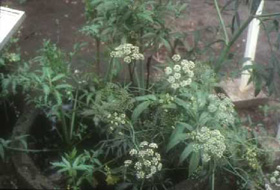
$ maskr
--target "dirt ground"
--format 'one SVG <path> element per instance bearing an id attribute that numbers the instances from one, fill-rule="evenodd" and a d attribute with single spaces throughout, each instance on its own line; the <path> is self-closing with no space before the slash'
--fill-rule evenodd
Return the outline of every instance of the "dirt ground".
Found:
<path id="1" fill-rule="evenodd" d="M 79 60 L 82 64 L 87 63 L 92 70 L 91 64 L 93 63 L 94 49 L 93 39 L 83 36 L 79 31 L 85 22 L 84 7 L 83 0 L 27 0 L 24 4 L 19 4 L 17 0 L 0 0 L 2 5 L 21 10 L 26 11 L 26 18 L 20 30 L 20 36 L 19 45 L 21 48 L 23 60 L 27 60 L 35 56 L 37 51 L 42 45 L 43 39 L 49 39 L 60 47 L 66 51 L 71 51 L 75 43 L 80 42 L 87 42 L 90 44 L 87 49 L 83 49 L 81 56 L 84 61 L 77 59 L 77 67 L 79 67 Z M 186 0 L 189 4 L 185 17 L 181 21 L 177 23 L 177 29 L 191 32 L 199 29 L 203 30 L 201 38 L 201 44 L 205 40 L 211 40 L 214 34 L 209 26 L 216 26 L 220 23 L 217 18 L 217 14 L 212 0 Z M 270 47 L 265 32 L 261 29 L 259 41 L 259 44 L 256 55 L 256 62 L 266 64 L 270 58 Z M 10 165 L 0 163 L 0 188 L 14 188 L 18 187 L 17 180 L 12 172 L 2 172 L 5 171 L 12 171 Z M 235 63 L 238 67 L 238 62 L 243 57 L 246 41 L 246 33 L 245 31 L 232 49 L 232 52 L 236 54 L 236 59 Z M 264 13 L 272 13 L 280 10 L 280 2 L 274 1 L 266 1 L 265 9 Z M 230 26 L 233 13 L 232 11 L 227 11 L 223 14 L 227 24 Z M 241 19 L 245 19 L 249 12 L 244 4 L 240 10 Z M 272 42 L 276 42 L 278 34 L 276 31 L 271 34 Z M 193 36 L 187 39 L 191 47 L 194 42 Z M 218 43 L 215 47 L 218 53 L 221 47 L 221 46 Z M 228 1 L 224 0 L 219 0 L 220 5 L 223 5 Z"/>

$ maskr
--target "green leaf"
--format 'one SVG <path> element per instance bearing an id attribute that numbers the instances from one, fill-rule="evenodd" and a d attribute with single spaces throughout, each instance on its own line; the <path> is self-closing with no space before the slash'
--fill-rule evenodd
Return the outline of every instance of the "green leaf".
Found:
<path id="1" fill-rule="evenodd" d="M 132 114 L 132 121 L 135 122 L 141 114 L 142 112 L 148 108 L 151 103 L 150 101 L 147 101 L 143 102 L 137 106 L 134 110 Z"/>
<path id="2" fill-rule="evenodd" d="M 58 167 L 66 167 L 66 165 L 64 163 L 60 162 L 55 162 L 50 164 L 53 166 Z"/>
<path id="3" fill-rule="evenodd" d="M 187 6 L 187 3 L 184 3 L 184 4 L 180 6 L 179 10 L 180 14 L 183 10 L 185 10 Z"/>
<path id="4" fill-rule="evenodd" d="M 71 168 L 71 163 L 70 165 L 69 161 L 67 161 L 63 156 L 62 159 L 63 163 L 65 163 L 65 165 L 69 168 Z"/>
<path id="5" fill-rule="evenodd" d="M 161 37 L 160 38 L 160 39 L 162 43 L 166 48 L 170 53 L 172 50 L 170 43 L 165 39 Z"/>
<path id="6" fill-rule="evenodd" d="M 152 23 L 154 22 L 152 16 L 151 18 L 151 13 L 146 11 L 146 15 L 145 13 L 141 13 L 137 14 L 138 17 L 148 21 Z"/>
<path id="7" fill-rule="evenodd" d="M 50 93 L 50 89 L 48 85 L 44 84 L 41 86 L 43 87 L 43 91 L 45 95 L 49 95 Z"/>
<path id="8" fill-rule="evenodd" d="M 188 106 L 187 102 L 186 102 L 183 100 L 179 98 L 175 98 L 175 100 L 174 98 L 175 102 L 177 105 L 182 107 L 186 109 L 187 110 L 189 110 L 189 106 Z"/>
<path id="9" fill-rule="evenodd" d="M 178 162 L 182 163 L 186 158 L 187 160 L 187 158 L 193 151 L 193 145 L 195 144 L 191 143 L 190 144 L 189 143 L 187 147 L 186 145 L 186 147 L 182 153 L 181 152 L 180 161 Z"/>
<path id="10" fill-rule="evenodd" d="M 24 140 L 26 139 L 20 139 L 21 144 L 22 144 L 25 149 L 28 149 L 28 146 L 26 141 Z"/>
<path id="11" fill-rule="evenodd" d="M 176 127 L 173 132 L 171 136 L 168 144 L 166 149 L 168 149 L 165 151 L 169 152 L 168 151 L 179 143 L 183 140 L 185 140 L 187 137 L 186 133 L 184 133 L 184 131 L 185 127 L 181 125 L 176 125 Z"/>
<path id="12" fill-rule="evenodd" d="M 65 74 L 59 74 L 55 76 L 52 80 L 52 82 L 54 82 L 63 78 L 64 76 L 65 78 Z"/>
<path id="13" fill-rule="evenodd" d="M 156 101 L 157 99 L 158 98 L 154 95 L 143 95 L 145 96 L 141 96 L 135 97 L 136 102 L 137 101 L 143 101 L 152 100 Z"/>
<path id="14" fill-rule="evenodd" d="M 73 164 L 73 167 L 77 167 L 80 161 L 81 156 L 82 155 L 78 156 L 75 160 Z"/>
<path id="15" fill-rule="evenodd" d="M 190 159 L 189 167 L 189 171 L 188 175 L 191 176 L 191 175 L 197 168 L 199 164 L 200 158 L 200 156 L 198 152 L 193 152 Z"/>
<path id="16" fill-rule="evenodd" d="M 56 85 L 55 88 L 58 89 L 63 89 L 72 88 L 72 86 L 68 84 L 58 84 L 60 85 Z"/>
<path id="17" fill-rule="evenodd" d="M 156 34 L 151 32 L 149 33 L 147 33 L 142 36 L 143 39 L 148 38 L 155 38 L 156 36 Z"/>
<path id="18" fill-rule="evenodd" d="M 58 169 L 58 173 L 62 173 L 68 171 L 70 169 L 68 168 L 64 168 L 59 170 Z"/>
<path id="19" fill-rule="evenodd" d="M 189 130 L 190 131 L 194 130 L 192 129 L 194 128 L 190 125 L 186 123 L 180 122 L 178 122 L 177 125 L 179 127 L 183 127 Z"/>
<path id="20" fill-rule="evenodd" d="M 205 125 L 211 118 L 208 112 L 204 112 L 200 115 L 199 120 L 199 124 L 201 125 Z"/>

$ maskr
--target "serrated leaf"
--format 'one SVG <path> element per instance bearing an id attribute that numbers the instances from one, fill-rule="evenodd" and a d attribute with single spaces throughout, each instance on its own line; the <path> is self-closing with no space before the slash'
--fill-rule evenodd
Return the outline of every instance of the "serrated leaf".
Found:
<path id="1" fill-rule="evenodd" d="M 174 100 L 177 105 L 181 106 L 187 110 L 189 110 L 189 107 L 187 103 L 183 100 L 179 98 L 175 98 Z"/>
<path id="2" fill-rule="evenodd" d="M 161 37 L 160 38 L 160 39 L 162 43 L 166 48 L 170 53 L 172 50 L 170 43 L 165 39 Z"/>
<path id="3" fill-rule="evenodd" d="M 132 114 L 132 121 L 135 122 L 142 113 L 142 112 L 148 108 L 151 103 L 150 101 L 147 101 L 143 102 L 137 106 L 134 110 Z"/>
<path id="4" fill-rule="evenodd" d="M 209 114 L 210 113 L 204 112 L 200 115 L 199 120 L 199 124 L 201 125 L 205 125 L 211 118 Z"/>
<path id="5" fill-rule="evenodd" d="M 81 155 L 77 157 L 73 163 L 73 167 L 77 167 L 80 161 Z"/>
<path id="6" fill-rule="evenodd" d="M 63 89 L 72 88 L 72 86 L 68 84 L 58 84 L 60 85 L 56 85 L 55 88 L 58 89 Z"/>
<path id="7" fill-rule="evenodd" d="M 48 85 L 44 84 L 41 86 L 43 87 L 43 91 L 45 95 L 49 95 L 50 93 L 50 89 Z"/>
<path id="8" fill-rule="evenodd" d="M 185 128 L 184 127 L 179 125 L 180 126 L 176 125 L 176 127 L 173 132 L 171 136 L 168 144 L 166 150 L 167 152 L 172 148 L 182 141 L 183 139 L 184 141 L 187 137 L 186 133 L 184 133 Z"/>
<path id="9" fill-rule="evenodd" d="M 66 168 L 62 168 L 64 169 L 61 169 L 56 172 L 61 173 L 68 171 L 70 169 Z"/>
<path id="10" fill-rule="evenodd" d="M 145 101 L 152 100 L 156 101 L 157 99 L 158 98 L 154 95 L 143 95 L 145 96 L 141 96 L 135 97 L 135 100 L 140 101 Z"/>
<path id="11" fill-rule="evenodd" d="M 56 167 L 66 167 L 66 164 L 65 164 L 61 162 L 55 162 L 50 164 L 53 166 Z"/>
<path id="12" fill-rule="evenodd" d="M 192 129 L 194 128 L 190 125 L 186 123 L 182 122 L 178 122 L 177 125 L 179 127 L 183 127 L 189 130 L 190 131 L 194 130 Z"/>
<path id="13" fill-rule="evenodd" d="M 189 143 L 187 147 L 186 145 L 186 147 L 182 153 L 181 153 L 180 157 L 180 161 L 178 162 L 182 163 L 186 158 L 187 160 L 187 158 L 193 151 L 193 145 L 195 144 L 191 143 L 190 144 Z"/>
<path id="14" fill-rule="evenodd" d="M 59 74 L 57 75 L 53 78 L 52 79 L 51 81 L 54 82 L 61 79 L 65 77 L 65 75 L 63 74 Z"/>
<path id="15" fill-rule="evenodd" d="M 197 168 L 199 164 L 200 158 L 200 156 L 198 152 L 193 152 L 190 159 L 189 168 L 188 174 L 190 177 L 192 173 L 195 172 L 195 171 Z"/>
<path id="16" fill-rule="evenodd" d="M 63 163 L 65 163 L 65 165 L 69 168 L 71 168 L 71 164 L 63 157 L 62 158 Z"/>

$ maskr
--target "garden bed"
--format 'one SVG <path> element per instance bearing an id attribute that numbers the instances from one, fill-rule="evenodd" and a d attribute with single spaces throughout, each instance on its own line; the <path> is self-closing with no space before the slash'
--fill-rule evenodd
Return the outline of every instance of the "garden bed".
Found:
<path id="1" fill-rule="evenodd" d="M 4 2 L 26 10 L 28 16 L 23 28 L 19 43 L 22 49 L 22 58 L 17 54 L 5 52 L 0 65 L 10 71 L 1 73 L 1 95 L 18 94 L 28 104 L 37 108 L 27 107 L 16 123 L 11 140 L 1 139 L 0 147 L 13 152 L 12 160 L 21 182 L 20 187 L 24 188 L 41 189 L 65 188 L 70 189 L 166 190 L 209 189 L 214 190 L 253 189 L 257 190 L 264 189 L 268 178 L 274 184 L 280 173 L 270 173 L 277 167 L 269 165 L 269 157 L 271 153 L 278 154 L 277 150 L 269 150 L 269 146 L 278 141 L 274 138 L 279 118 L 274 119 L 270 114 L 273 106 L 263 106 L 260 113 L 257 108 L 242 110 L 236 110 L 231 100 L 223 94 L 214 90 L 219 82 L 226 76 L 237 75 L 230 71 L 233 67 L 240 75 L 240 69 L 237 63 L 241 58 L 243 44 L 244 27 L 240 27 L 240 22 L 247 25 L 254 14 L 253 7 L 246 8 L 243 4 L 231 3 L 190 1 L 188 6 L 181 2 L 143 1 L 85 0 L 84 2 L 72 0 L 31 1 L 27 0 L 21 5 L 8 1 Z M 273 49 L 263 45 L 259 57 L 270 48 L 274 58 L 270 65 L 263 64 L 264 68 L 253 68 L 253 82 L 258 90 L 264 89 L 271 93 L 277 93 L 276 70 L 271 69 L 276 62 L 277 56 Z M 224 22 L 228 24 L 232 21 L 231 32 Z M 272 29 L 267 35 L 274 37 L 274 33 Z M 218 13 L 219 17 L 211 19 L 213 15 Z M 186 15 L 191 17 L 197 19 L 186 19 Z M 261 33 L 261 42 L 265 35 Z M 268 3 L 269 9 L 274 6 Z M 50 40 L 44 40 L 41 46 L 43 37 Z"/>

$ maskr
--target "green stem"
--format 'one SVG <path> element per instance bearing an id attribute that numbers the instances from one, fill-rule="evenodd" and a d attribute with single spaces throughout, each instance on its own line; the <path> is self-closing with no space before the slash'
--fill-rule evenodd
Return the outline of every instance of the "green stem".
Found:
<path id="1" fill-rule="evenodd" d="M 67 144 L 70 144 L 69 136 L 68 135 L 67 124 L 65 119 L 65 115 L 64 115 L 62 107 L 60 107 L 60 115 L 62 124 L 62 128 L 64 137 L 64 141 L 65 140 Z"/>
<path id="2" fill-rule="evenodd" d="M 224 34 L 225 38 L 225 42 L 227 46 L 229 42 L 229 38 L 227 33 L 225 24 L 223 19 L 221 13 L 217 0 L 214 0 L 216 11 L 217 9 L 218 16 L 223 29 Z"/>
<path id="3" fill-rule="evenodd" d="M 147 72 L 146 87 L 147 90 L 149 88 L 150 76 L 150 68 L 151 66 L 152 54 L 149 58 L 148 56 L 146 68 Z"/>
<path id="4" fill-rule="evenodd" d="M 77 105 L 78 91 L 77 89 L 75 96 L 74 103 L 74 104 L 71 120 L 70 136 L 70 140 L 72 140 L 73 133 L 75 121 L 76 111 Z"/>
<path id="5" fill-rule="evenodd" d="M 141 72 L 140 73 L 138 72 L 137 71 L 137 67 L 138 66 L 134 67 L 134 74 L 138 89 L 141 95 L 143 95 L 142 92 L 143 89 L 141 84 Z M 141 70 L 141 68 L 139 69 Z M 140 74 L 140 78 L 139 76 Z"/>
<path id="6" fill-rule="evenodd" d="M 17 151 L 24 152 L 35 152 L 33 153 L 40 152 L 52 152 L 61 151 L 57 149 L 53 150 L 45 149 L 40 150 L 32 149 L 28 149 L 16 148 L 5 146 L 3 147 L 9 150 Z"/>
<path id="7" fill-rule="evenodd" d="M 145 179 L 143 179 L 141 183 L 141 185 L 140 190 L 143 190 Z"/>
<path id="8" fill-rule="evenodd" d="M 132 141 L 134 145 L 138 150 L 138 147 L 136 143 L 135 136 L 135 132 L 133 127 L 132 124 L 129 124 L 129 125 L 131 129 L 131 130 Z"/>
<path id="9" fill-rule="evenodd" d="M 211 186 L 211 190 L 215 190 L 215 175 L 216 163 L 214 159 L 214 162 L 212 172 L 211 181 L 212 179 Z"/>
<path id="10" fill-rule="evenodd" d="M 107 82 L 111 80 L 111 74 L 112 70 L 111 72 L 112 68 L 112 64 L 113 60 L 111 57 L 109 64 L 109 68 L 108 66 L 105 78 L 106 83 Z"/>
<path id="11" fill-rule="evenodd" d="M 255 16 L 250 15 L 247 20 L 243 23 L 239 30 L 234 35 L 230 42 L 229 42 L 223 50 L 219 58 L 218 59 L 217 63 L 215 67 L 216 74 L 221 68 L 222 64 L 227 57 L 232 45 L 235 43 L 235 42 L 246 28 L 254 17 Z"/>
<path id="12" fill-rule="evenodd" d="M 128 65 L 128 69 L 131 83 L 133 84 L 134 83 L 133 76 L 133 68 L 132 64 L 134 63 L 129 63 Z"/>
<path id="13" fill-rule="evenodd" d="M 96 49 L 96 54 L 97 58 L 96 56 L 97 64 L 97 73 L 100 73 L 101 72 L 100 67 L 100 41 L 97 37 L 96 39 L 96 45 L 97 51 Z"/>

